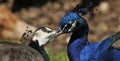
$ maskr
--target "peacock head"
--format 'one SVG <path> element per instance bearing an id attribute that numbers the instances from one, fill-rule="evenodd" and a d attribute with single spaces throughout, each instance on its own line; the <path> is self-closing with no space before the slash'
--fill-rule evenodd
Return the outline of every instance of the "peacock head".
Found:
<path id="1" fill-rule="evenodd" d="M 73 32 L 79 30 L 81 29 L 79 28 L 81 28 L 86 24 L 87 24 L 86 20 L 78 14 L 73 12 L 69 12 L 63 16 L 60 21 L 58 27 L 59 27 L 58 30 L 58 35 L 64 33 L 68 33 Z"/>
<path id="2" fill-rule="evenodd" d="M 39 46 L 43 46 L 50 42 L 55 38 L 56 32 L 56 31 L 48 27 L 41 27 L 37 29 L 33 34 L 33 38 L 32 39 L 33 41 L 37 41 L 39 45 Z"/>

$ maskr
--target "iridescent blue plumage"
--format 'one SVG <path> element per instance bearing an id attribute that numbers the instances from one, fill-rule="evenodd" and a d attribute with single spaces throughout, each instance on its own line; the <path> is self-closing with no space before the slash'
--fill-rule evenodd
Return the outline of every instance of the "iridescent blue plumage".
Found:
<path id="1" fill-rule="evenodd" d="M 90 11 L 97 5 L 100 3 L 100 0 L 96 1 L 92 0 L 82 0 L 82 4 L 78 4 L 72 11 L 65 14 L 61 19 L 59 23 L 59 29 L 58 34 L 67 33 L 73 32 L 72 33 L 67 49 L 68 55 L 68 56 L 70 60 L 71 61 L 120 61 L 120 50 L 116 49 L 112 47 L 112 44 L 119 39 L 120 39 L 120 31 L 116 33 L 101 41 L 92 43 L 88 41 L 87 37 L 88 39 L 88 35 L 89 29 L 87 22 L 87 21 L 81 16 L 86 14 Z M 93 1 L 91 2 L 88 1 Z M 93 3 L 94 1 L 94 5 Z"/>
<path id="2" fill-rule="evenodd" d="M 85 22 L 83 21 L 84 19 L 77 14 L 72 12 L 69 12 L 63 16 L 59 23 L 59 26 L 61 26 L 69 23 L 70 25 L 73 21 L 78 20 L 81 24 Z"/>
<path id="3" fill-rule="evenodd" d="M 68 12 L 68 13 L 64 15 L 61 19 L 59 23 L 59 27 L 62 28 L 63 28 L 63 26 L 67 24 L 67 25 L 71 24 L 70 25 L 73 23 L 75 22 L 73 21 L 77 21 L 77 24 L 75 25 L 80 26 L 84 24 L 87 25 L 86 23 L 88 22 L 84 21 L 85 19 L 79 16 L 80 15 L 73 12 Z M 68 27 L 69 29 L 69 26 Z M 67 29 L 66 28 L 66 30 L 67 30 Z"/>
<path id="4" fill-rule="evenodd" d="M 85 19 L 80 16 L 79 15 L 79 14 L 73 12 L 69 12 L 63 16 L 59 23 L 59 29 L 62 30 L 62 33 L 67 33 L 72 32 L 71 39 L 70 37 L 70 42 L 69 42 L 67 50 L 70 61 L 119 61 L 120 59 L 120 50 L 116 49 L 111 47 L 113 43 L 119 39 L 120 39 L 120 31 L 116 33 L 115 34 L 110 36 L 104 40 L 99 42 L 94 43 L 90 43 L 87 38 L 88 36 L 88 32 L 89 30 L 88 25 Z"/>

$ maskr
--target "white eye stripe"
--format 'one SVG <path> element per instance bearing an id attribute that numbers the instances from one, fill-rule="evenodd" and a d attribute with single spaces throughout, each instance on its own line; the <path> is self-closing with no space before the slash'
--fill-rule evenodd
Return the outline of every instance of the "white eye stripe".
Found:
<path id="1" fill-rule="evenodd" d="M 61 32 L 64 31 L 64 30 L 67 26 L 67 24 L 66 24 L 61 31 Z"/>
<path id="2" fill-rule="evenodd" d="M 76 28 L 76 21 L 74 21 L 74 22 L 68 31 L 71 31 L 75 26 Z"/>
<path id="3" fill-rule="evenodd" d="M 49 31 L 51 31 L 53 30 L 47 27 L 45 28 Z"/>

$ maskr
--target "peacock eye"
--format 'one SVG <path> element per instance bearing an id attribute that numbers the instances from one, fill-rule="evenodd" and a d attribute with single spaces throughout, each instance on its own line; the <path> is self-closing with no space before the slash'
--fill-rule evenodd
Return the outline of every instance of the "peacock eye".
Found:
<path id="1" fill-rule="evenodd" d="M 52 32 L 52 30 L 50 30 L 44 27 L 42 27 L 41 30 L 48 33 Z"/>
<path id="2" fill-rule="evenodd" d="M 42 27 L 41 30 L 46 32 L 48 30 L 46 28 Z"/>
<path id="3" fill-rule="evenodd" d="M 66 28 L 64 29 L 70 29 L 72 25 L 71 24 L 67 24 Z"/>

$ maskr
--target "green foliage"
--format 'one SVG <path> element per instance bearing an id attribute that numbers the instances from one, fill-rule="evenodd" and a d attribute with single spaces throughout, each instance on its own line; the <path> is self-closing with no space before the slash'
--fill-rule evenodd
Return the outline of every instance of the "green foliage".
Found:
<path id="1" fill-rule="evenodd" d="M 5 40 L 0 38 L 0 42 L 6 41 Z"/>
<path id="2" fill-rule="evenodd" d="M 67 53 L 65 51 L 61 51 L 59 52 L 53 51 L 49 49 L 46 49 L 47 52 L 48 50 L 48 54 L 50 58 L 50 61 L 69 61 L 68 56 L 67 58 Z"/>

